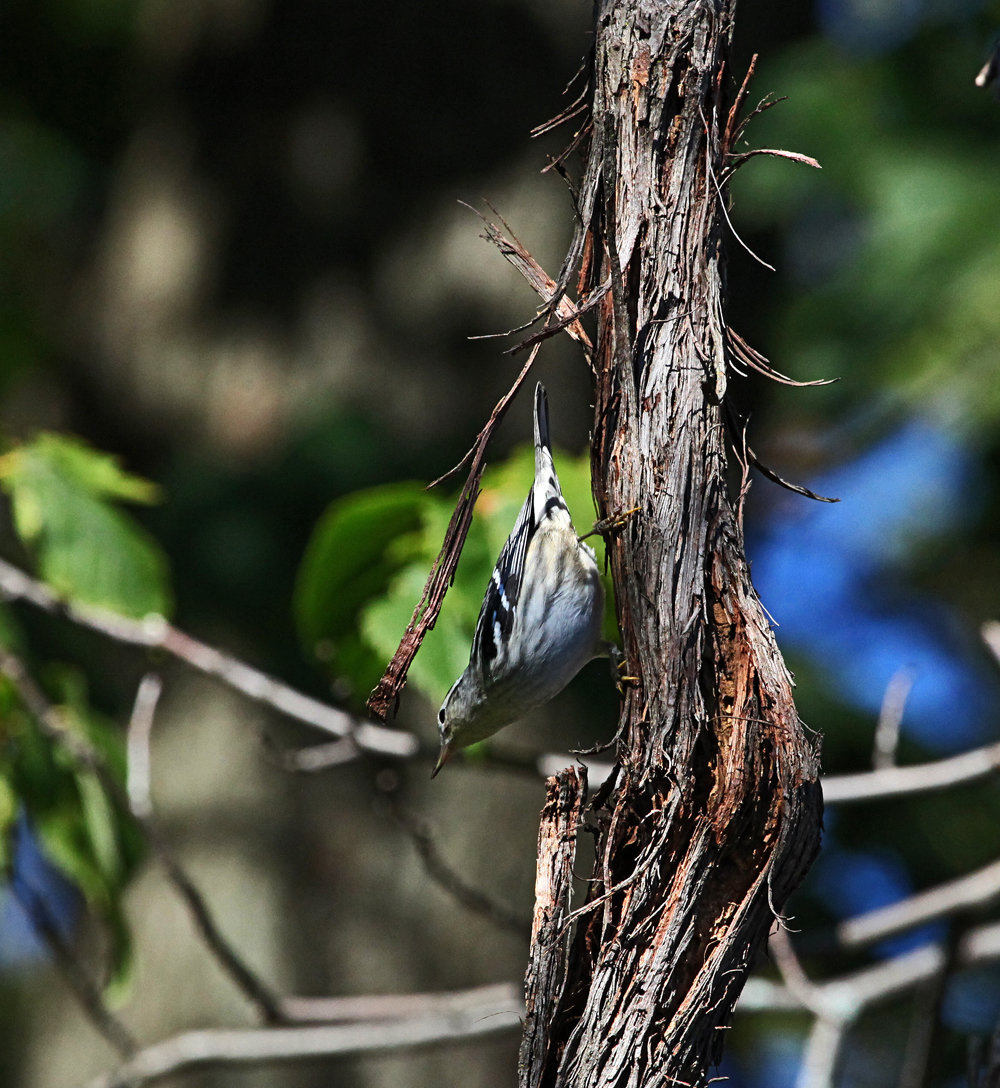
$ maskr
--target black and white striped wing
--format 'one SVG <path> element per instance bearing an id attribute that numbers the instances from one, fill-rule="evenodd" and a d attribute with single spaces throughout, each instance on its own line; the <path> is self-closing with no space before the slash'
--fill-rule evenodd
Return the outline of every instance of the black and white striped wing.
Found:
<path id="1" fill-rule="evenodd" d="M 535 531 L 533 491 L 529 495 L 501 552 L 487 588 L 477 625 L 472 651 L 472 661 L 479 663 L 484 679 L 490 679 L 505 655 L 503 651 L 510 637 L 521 591 L 528 545 Z"/>

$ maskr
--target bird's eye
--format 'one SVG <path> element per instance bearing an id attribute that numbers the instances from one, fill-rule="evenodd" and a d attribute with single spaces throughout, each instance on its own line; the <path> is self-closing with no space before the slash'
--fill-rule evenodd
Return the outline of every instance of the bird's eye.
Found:
<path id="1" fill-rule="evenodd" d="M 438 716 L 438 720 L 441 725 L 444 725 L 445 721 L 445 711 L 443 707 L 442 707 L 439 712 Z"/>

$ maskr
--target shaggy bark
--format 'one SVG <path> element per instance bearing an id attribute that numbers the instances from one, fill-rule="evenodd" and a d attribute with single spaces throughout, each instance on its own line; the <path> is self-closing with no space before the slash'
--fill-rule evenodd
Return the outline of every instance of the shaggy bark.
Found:
<path id="1" fill-rule="evenodd" d="M 734 0 L 601 0 L 597 3 L 589 157 L 578 197 L 581 224 L 561 277 L 580 266 L 579 297 L 612 280 L 599 306 L 595 347 L 596 407 L 593 447 L 594 492 L 602 518 L 637 509 L 609 539 L 609 554 L 630 681 L 624 701 L 616 771 L 593 803 L 598 826 L 597 857 L 588 902 L 571 945 L 535 930 L 527 1003 L 554 1003 L 548 1016 L 529 1018 L 522 1055 L 521 1088 L 702 1085 L 719 1056 L 734 1004 L 775 914 L 804 875 L 818 847 L 821 807 L 816 751 L 804 734 L 793 703 L 791 683 L 746 568 L 738 507 L 727 492 L 724 408 L 727 359 L 721 264 L 723 178 L 735 127 L 723 104 Z M 558 783 L 565 812 L 580 784 L 566 773 Z"/>

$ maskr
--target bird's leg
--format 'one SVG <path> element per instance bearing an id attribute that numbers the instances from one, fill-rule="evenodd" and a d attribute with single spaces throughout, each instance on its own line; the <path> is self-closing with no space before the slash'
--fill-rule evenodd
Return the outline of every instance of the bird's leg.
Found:
<path id="1" fill-rule="evenodd" d="M 614 643 L 609 641 L 605 644 L 609 660 L 612 680 L 620 692 L 626 683 L 638 683 L 639 677 L 625 675 L 628 671 L 628 666 L 625 656 L 619 647 Z"/>
<path id="2" fill-rule="evenodd" d="M 582 541 L 593 535 L 604 535 L 610 532 L 624 527 L 631 518 L 642 511 L 638 506 L 625 511 L 620 511 L 594 523 L 591 531 L 577 538 Z"/>

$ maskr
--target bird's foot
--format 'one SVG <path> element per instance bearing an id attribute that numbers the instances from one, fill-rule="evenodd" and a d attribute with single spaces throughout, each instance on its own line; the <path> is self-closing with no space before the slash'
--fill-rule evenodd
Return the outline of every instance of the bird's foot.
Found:
<path id="1" fill-rule="evenodd" d="M 607 645 L 612 681 L 620 692 L 624 691 L 625 685 L 639 682 L 639 677 L 628 675 L 628 663 L 622 651 L 616 644 L 609 642 Z"/>
<path id="2" fill-rule="evenodd" d="M 631 518 L 641 512 L 641 507 L 636 506 L 628 510 L 618 512 L 598 521 L 594 522 L 592 530 L 578 539 L 582 541 L 591 536 L 598 535 L 603 536 L 613 531 L 623 528 Z"/>

